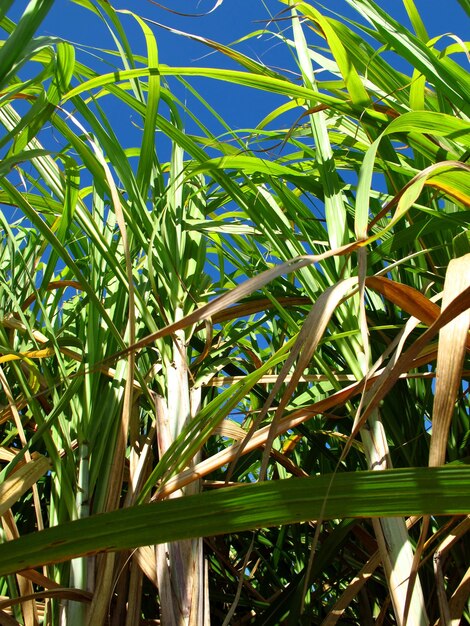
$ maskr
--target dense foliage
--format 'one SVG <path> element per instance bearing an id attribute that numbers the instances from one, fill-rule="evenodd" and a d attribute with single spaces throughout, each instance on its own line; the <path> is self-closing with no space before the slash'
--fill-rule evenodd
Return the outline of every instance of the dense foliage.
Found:
<path id="1" fill-rule="evenodd" d="M 210 67 L 175 67 L 160 62 L 154 24 L 128 11 L 116 11 L 107 0 L 74 0 L 114 38 L 113 50 L 95 49 L 92 61 L 76 44 L 37 33 L 54 0 L 31 0 L 17 24 L 8 17 L 13 1 L 1 3 L 0 94 L 1 151 L 0 174 L 0 448 L 1 470 L 0 624 L 33 624 L 218 624 L 458 624 L 469 620 L 470 579 L 467 561 L 470 502 L 468 372 L 470 300 L 470 165 L 468 46 L 458 35 L 431 39 L 412 0 L 405 0 L 409 30 L 371 0 L 346 0 L 342 19 L 315 2 L 269 1 L 276 18 L 246 38 L 272 37 L 285 48 L 285 70 L 268 66 L 240 51 L 197 36 L 192 38 L 217 53 Z M 238 130 L 223 121 L 217 94 L 228 84 L 263 92 L 273 108 L 254 128 Z M 145 35 L 146 56 L 135 54 L 126 33 L 131 24 Z M 195 78 L 220 85 L 208 104 L 191 85 Z"/>

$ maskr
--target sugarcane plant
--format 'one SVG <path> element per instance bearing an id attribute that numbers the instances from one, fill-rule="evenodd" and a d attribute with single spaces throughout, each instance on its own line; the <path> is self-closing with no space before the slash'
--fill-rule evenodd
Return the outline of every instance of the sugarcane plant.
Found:
<path id="1" fill-rule="evenodd" d="M 468 46 L 458 35 L 431 38 L 413 0 L 403 2 L 411 27 L 407 28 L 372 0 L 344 0 L 358 18 L 337 16 L 317 2 L 271 1 L 269 24 L 231 46 L 167 27 L 174 39 L 184 37 L 218 53 L 213 67 L 175 67 L 159 57 L 157 8 L 117 10 L 108 0 L 74 0 L 107 33 L 110 48 L 96 47 L 91 60 L 78 45 L 40 32 L 44 17 L 59 5 L 51 0 L 31 0 L 18 21 L 8 18 L 13 0 L 0 6 L 3 41 L 0 50 L 0 235 L 1 533 L 0 556 L 0 622 L 11 624 L 255 624 L 455 624 L 469 619 L 468 531 L 470 506 L 468 368 L 470 309 L 470 165 Z M 253 129 L 235 129 L 224 121 L 218 94 L 208 103 L 190 83 L 194 77 L 222 87 L 228 84 L 260 91 L 274 107 Z M 248 56 L 249 45 L 275 39 L 286 51 L 285 71 Z M 146 55 L 136 54 L 127 32 L 137 27 L 145 41 Z"/>

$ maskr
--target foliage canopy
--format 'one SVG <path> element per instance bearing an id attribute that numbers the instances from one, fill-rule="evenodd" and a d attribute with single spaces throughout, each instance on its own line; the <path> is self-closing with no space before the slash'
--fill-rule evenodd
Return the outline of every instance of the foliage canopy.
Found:
<path id="1" fill-rule="evenodd" d="M 26 624 L 83 624 L 209 624 L 308 624 L 431 623 L 470 619 L 465 603 L 470 591 L 467 565 L 470 498 L 468 382 L 470 287 L 470 165 L 468 45 L 457 36 L 430 39 L 413 0 L 403 0 L 411 25 L 409 30 L 371 0 L 346 0 L 358 20 L 336 16 L 316 2 L 272 2 L 279 15 L 261 32 L 280 41 L 295 72 L 269 67 L 233 47 L 184 33 L 238 66 L 175 67 L 161 63 L 152 21 L 128 11 L 118 11 L 106 0 L 74 0 L 113 34 L 114 50 L 95 49 L 100 60 L 89 64 L 79 47 L 56 37 L 37 34 L 54 0 L 31 0 L 17 24 L 7 17 L 13 0 L 0 6 L 3 41 L 0 50 L 0 149 L 0 297 L 1 469 L 0 622 Z M 246 87 L 283 100 L 252 129 L 233 129 L 191 86 L 193 78 Z M 130 20 L 138 24 L 146 41 L 146 56 L 136 55 L 125 31 Z M 181 85 L 192 95 L 187 104 L 176 96 Z"/>

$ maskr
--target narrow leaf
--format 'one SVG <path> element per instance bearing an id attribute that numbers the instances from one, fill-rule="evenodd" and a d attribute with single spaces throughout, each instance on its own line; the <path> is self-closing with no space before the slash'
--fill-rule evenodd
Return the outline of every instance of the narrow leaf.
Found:
<path id="1" fill-rule="evenodd" d="M 449 515 L 465 514 L 470 508 L 470 466 L 448 466 L 436 468 L 414 468 L 380 471 L 364 471 L 269 482 L 229 488 L 120 510 L 74 521 L 34 533 L 0 546 L 0 575 L 102 551 L 118 551 L 152 544 L 227 533 L 316 519 L 321 515 L 324 520 L 346 517 L 373 517 L 419 515 Z"/>

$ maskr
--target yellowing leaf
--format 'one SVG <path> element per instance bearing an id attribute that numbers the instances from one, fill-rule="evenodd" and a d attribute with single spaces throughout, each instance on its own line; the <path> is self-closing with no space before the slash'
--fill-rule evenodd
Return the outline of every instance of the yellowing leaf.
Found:
<path id="1" fill-rule="evenodd" d="M 33 453 L 33 457 L 31 461 L 27 463 L 15 471 L 9 476 L 5 480 L 0 486 L 0 515 L 2 515 L 29 489 L 50 469 L 50 463 L 49 459 L 41 455 Z"/>

